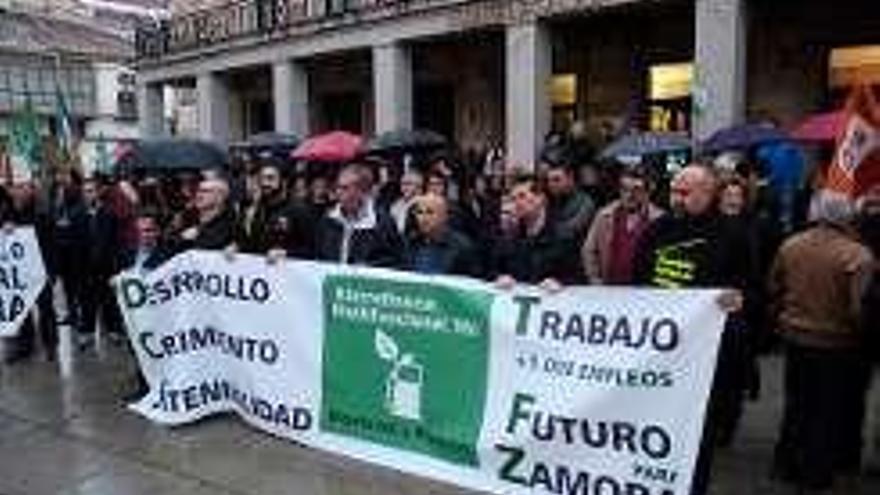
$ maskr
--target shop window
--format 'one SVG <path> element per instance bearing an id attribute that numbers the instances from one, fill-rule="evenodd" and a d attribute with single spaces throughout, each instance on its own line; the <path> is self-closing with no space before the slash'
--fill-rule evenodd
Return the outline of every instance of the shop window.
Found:
<path id="1" fill-rule="evenodd" d="M 648 119 L 647 126 L 650 130 L 662 132 L 689 131 L 691 126 L 690 120 L 691 112 L 691 96 L 694 73 L 694 67 L 692 63 L 685 63 L 659 64 L 650 67 L 648 75 Z"/>
<path id="2" fill-rule="evenodd" d="M 852 87 L 857 84 L 866 84 L 873 87 L 876 91 L 880 90 L 880 45 L 866 45 L 862 46 L 841 47 L 831 50 L 828 63 L 829 69 L 828 76 L 829 82 L 830 108 L 840 108 L 844 105 Z"/>
<path id="3" fill-rule="evenodd" d="M 850 87 L 859 82 L 874 85 L 880 84 L 880 44 L 870 46 L 862 46 L 838 48 L 831 51 L 829 65 L 830 87 L 835 88 L 845 88 Z"/>
<path id="4" fill-rule="evenodd" d="M 567 131 L 570 127 L 576 118 L 577 88 L 577 78 L 576 74 L 558 74 L 551 77 L 550 96 L 552 107 L 552 129 L 555 131 Z"/>

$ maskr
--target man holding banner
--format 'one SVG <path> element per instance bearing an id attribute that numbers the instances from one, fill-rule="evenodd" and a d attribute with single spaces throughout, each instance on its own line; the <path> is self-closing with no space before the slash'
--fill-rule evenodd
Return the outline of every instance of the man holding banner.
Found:
<path id="1" fill-rule="evenodd" d="M 17 176 L 7 192 L 3 188 L 0 197 L 0 222 L 4 231 L 0 234 L 2 248 L 8 256 L 0 258 L 0 263 L 4 264 L 17 258 L 23 264 L 15 263 L 8 269 L 2 269 L 4 279 L 12 283 L 0 284 L 3 293 L 0 297 L 5 312 L 13 307 L 13 301 L 26 294 L 20 301 L 26 305 L 26 315 L 18 324 L 14 322 L 4 330 L 3 334 L 16 336 L 8 341 L 11 347 L 5 357 L 8 364 L 30 357 L 33 352 L 35 330 L 39 330 L 39 337 L 48 361 L 55 361 L 58 345 L 58 333 L 55 322 L 55 310 L 52 300 L 52 291 L 45 283 L 45 273 L 43 265 L 45 246 L 48 241 L 48 224 L 45 218 L 37 212 L 34 195 L 34 183 Z M 30 296 L 35 290 L 39 309 L 39 317 L 36 324 L 30 310 L 34 300 Z M 25 252 L 13 252 L 12 246 L 22 246 Z M 27 266 L 29 270 L 19 271 L 22 266 Z M 35 233 L 37 238 L 31 240 Z M 17 240 L 24 238 L 24 242 Z"/>
<path id="2" fill-rule="evenodd" d="M 44 283 L 46 278 L 43 263 L 45 251 L 49 243 L 49 231 L 47 219 L 37 211 L 35 203 L 34 182 L 21 177 L 14 177 L 8 193 L 3 189 L 0 198 L 0 222 L 2 229 L 0 236 L 0 272 L 3 276 L 0 285 L 0 299 L 2 327 L 0 336 L 12 336 L 5 360 L 9 364 L 30 357 L 33 351 L 35 328 L 38 332 L 47 360 L 52 361 L 56 358 L 58 339 L 51 288 Z M 36 299 L 39 307 L 39 317 L 37 322 L 29 310 Z"/>
<path id="3" fill-rule="evenodd" d="M 711 169 L 700 165 L 690 165 L 683 170 L 672 180 L 670 202 L 672 213 L 660 218 L 648 227 L 637 247 L 635 273 L 636 284 L 673 289 L 701 287 L 720 287 L 739 290 L 725 294 L 721 303 L 725 310 L 732 312 L 740 310 L 743 304 L 741 290 L 748 286 L 747 281 L 752 271 L 751 262 L 748 258 L 747 240 L 738 235 L 715 211 L 718 191 L 718 180 Z M 736 391 L 727 389 L 736 381 L 729 376 L 731 370 L 725 368 L 727 350 L 723 339 L 707 412 L 701 445 L 691 489 L 691 495 L 704 495 L 708 489 L 714 449 L 718 432 L 717 416 L 728 413 L 725 398 Z"/>

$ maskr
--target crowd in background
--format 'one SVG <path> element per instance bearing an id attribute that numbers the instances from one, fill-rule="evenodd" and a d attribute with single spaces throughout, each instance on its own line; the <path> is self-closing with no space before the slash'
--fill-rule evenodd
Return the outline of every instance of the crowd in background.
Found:
<path id="1" fill-rule="evenodd" d="M 13 180 L 0 190 L 0 221 L 7 227 L 34 225 L 51 282 L 38 299 L 40 319 L 27 321 L 6 360 L 12 363 L 32 355 L 37 335 L 49 359 L 55 359 L 58 322 L 51 287 L 60 281 L 67 303 L 66 322 L 77 330 L 77 343 L 83 351 L 92 347 L 98 319 L 110 338 L 124 343 L 123 324 L 108 280 L 122 269 L 148 271 L 186 249 L 222 250 L 231 258 L 242 252 L 266 256 L 269 264 L 292 258 L 482 278 L 506 289 L 523 282 L 556 292 L 569 285 L 607 285 L 675 288 L 714 287 L 734 289 L 740 300 L 726 303 L 731 312 L 723 338 L 693 493 L 705 493 L 713 448 L 733 442 L 744 399 L 761 393 L 756 355 L 777 345 L 786 351 L 786 406 L 774 471 L 812 491 L 829 488 L 836 477 L 857 473 L 860 464 L 866 393 L 869 384 L 871 351 L 878 346 L 870 337 L 880 319 L 867 313 L 880 307 L 877 284 L 869 280 L 880 245 L 880 189 L 853 204 L 820 194 L 794 203 L 789 217 L 780 210 L 777 191 L 762 182 L 765 166 L 755 154 L 721 170 L 710 163 L 693 163 L 671 174 L 651 166 L 597 166 L 569 143 L 559 144 L 527 173 L 510 166 L 496 169 L 468 166 L 443 153 L 404 167 L 397 159 L 360 160 L 337 167 L 318 165 L 296 174 L 287 163 L 251 161 L 225 169 L 159 176 L 81 177 L 72 169 L 58 169 L 45 181 Z"/>

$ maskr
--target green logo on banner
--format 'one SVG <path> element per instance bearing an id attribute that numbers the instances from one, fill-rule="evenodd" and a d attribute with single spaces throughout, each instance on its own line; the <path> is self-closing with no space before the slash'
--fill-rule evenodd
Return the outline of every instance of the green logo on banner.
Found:
<path id="1" fill-rule="evenodd" d="M 411 283 L 355 277 L 329 276 L 324 283 L 325 337 L 323 355 L 323 391 L 321 430 L 359 438 L 392 447 L 406 449 L 461 464 L 477 465 L 476 444 L 483 417 L 488 370 L 489 324 L 492 296 L 488 292 L 468 291 L 424 283 Z"/>

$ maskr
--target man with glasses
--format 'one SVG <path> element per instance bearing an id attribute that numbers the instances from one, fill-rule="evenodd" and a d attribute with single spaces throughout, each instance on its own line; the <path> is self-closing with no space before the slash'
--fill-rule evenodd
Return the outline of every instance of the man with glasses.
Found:
<path id="1" fill-rule="evenodd" d="M 628 168 L 621 174 L 619 185 L 619 198 L 598 212 L 581 251 L 584 272 L 591 285 L 627 285 L 633 283 L 633 262 L 636 248 L 646 228 L 663 214 L 663 211 L 651 202 L 651 182 L 647 174 L 642 169 Z"/>
<path id="2" fill-rule="evenodd" d="M 224 179 L 217 177 L 209 177 L 200 182 L 197 189 L 194 203 L 198 218 L 197 224 L 184 229 L 176 238 L 178 250 L 196 249 L 215 250 L 224 250 L 233 245 L 235 228 L 235 216 L 228 204 L 229 188 L 228 184 Z"/>

